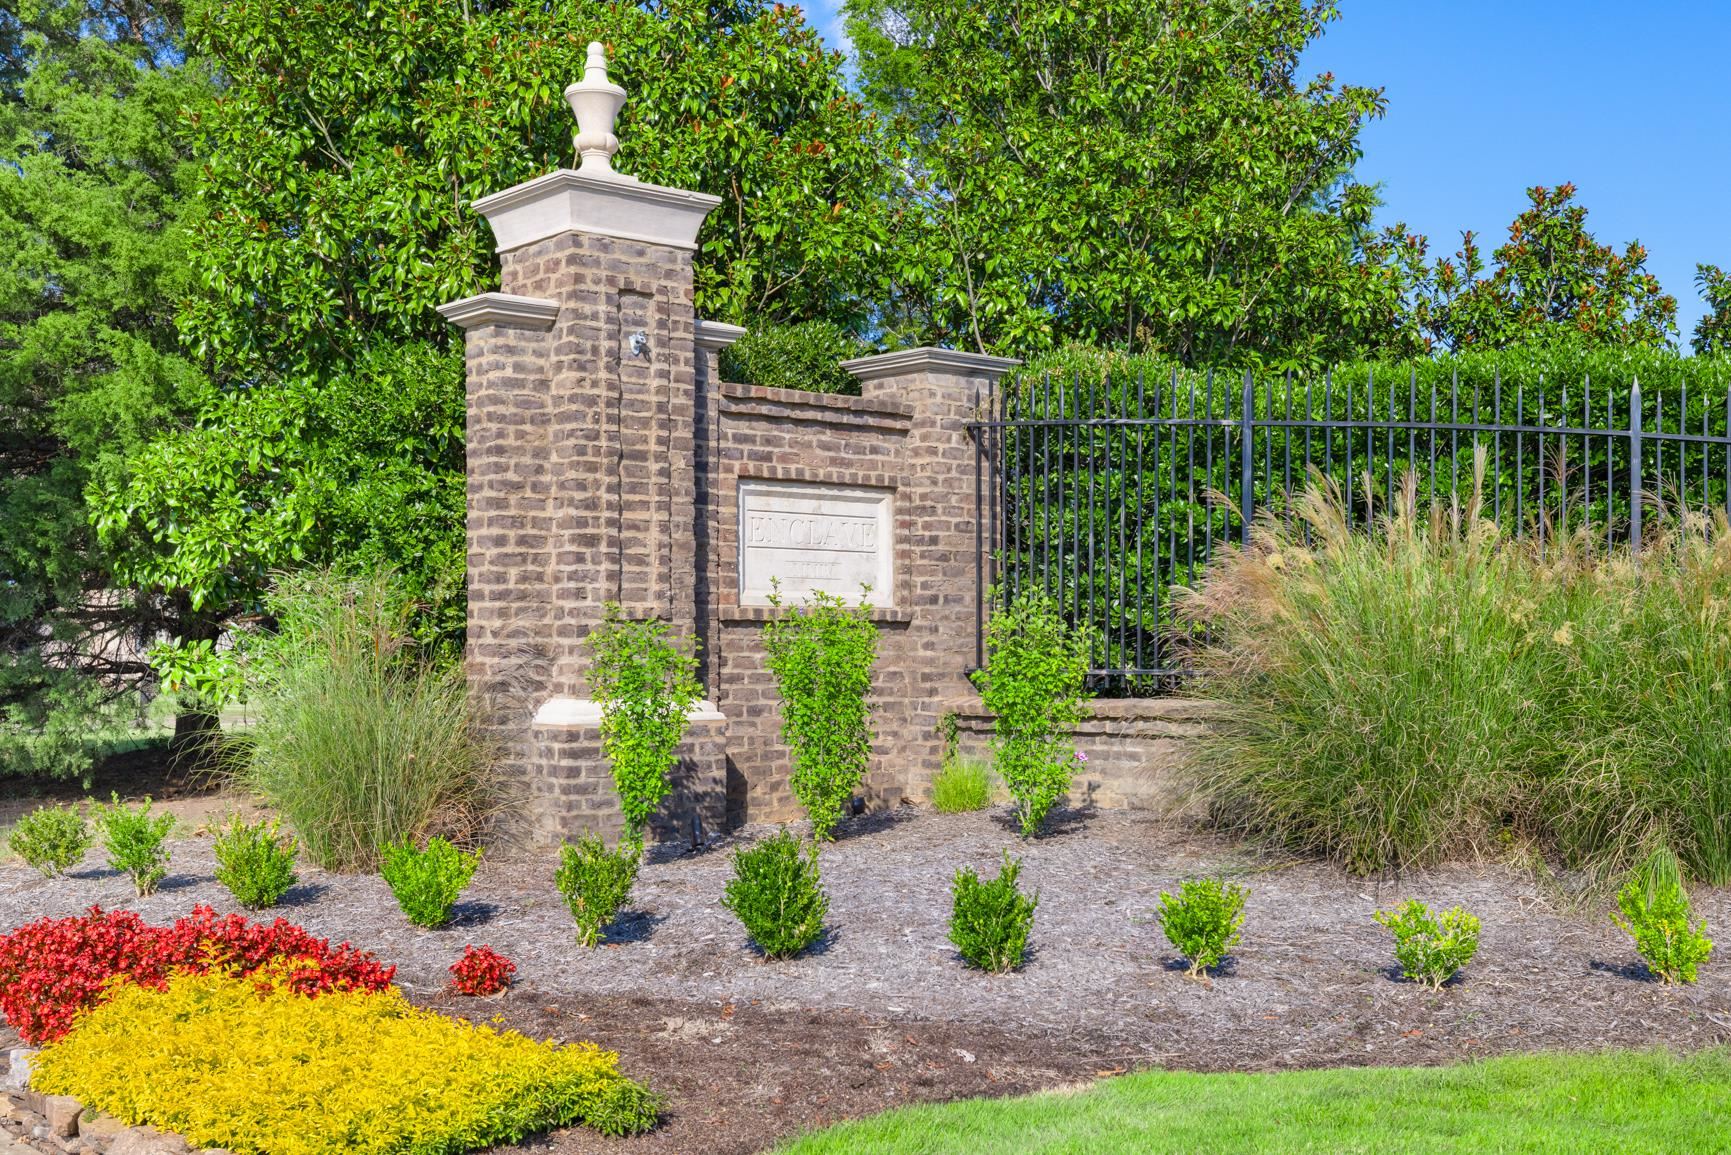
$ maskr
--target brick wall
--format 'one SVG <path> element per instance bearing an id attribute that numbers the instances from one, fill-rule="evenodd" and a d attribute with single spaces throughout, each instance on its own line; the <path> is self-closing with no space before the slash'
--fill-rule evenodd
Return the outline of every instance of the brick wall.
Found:
<path id="1" fill-rule="evenodd" d="M 1155 811 L 1168 816 L 1184 812 L 1194 804 L 1188 793 L 1190 781 L 1184 770 L 1196 742 L 1206 734 L 1215 710 L 1210 703 L 1177 698 L 1101 700 L 1090 703 L 1090 716 L 1073 730 L 1076 748 L 1087 756 L 1087 764 L 1075 777 L 1067 802 L 1074 806 Z M 964 757 L 989 759 L 993 720 L 976 695 L 969 694 L 945 702 L 944 709 L 955 712 L 957 723 L 957 752 Z"/>
<path id="2" fill-rule="evenodd" d="M 585 679 L 589 635 L 612 600 L 630 616 L 662 618 L 697 643 L 711 707 L 696 713 L 657 836 L 687 838 L 692 826 L 797 818 L 775 688 L 763 662 L 762 629 L 776 609 L 740 598 L 740 486 L 751 482 L 808 483 L 888 496 L 893 575 L 870 596 L 881 632 L 874 686 L 874 756 L 862 791 L 869 806 L 923 796 L 944 755 L 937 724 L 951 704 L 972 695 L 966 674 L 976 660 L 977 579 L 987 563 L 976 517 L 976 447 L 966 426 L 1011 360 L 939 349 L 908 350 L 847 362 L 863 393 L 854 398 L 726 384 L 714 372 L 715 353 L 743 330 L 695 321 L 693 310 L 693 241 L 715 199 L 620 178 L 562 170 L 476 202 L 501 237 L 501 291 L 451 303 L 440 311 L 467 331 L 469 470 L 469 672 L 472 691 L 502 752 L 515 827 L 538 839 L 594 830 L 616 836 L 620 817 Z M 1132 799 L 1136 791 L 1101 780 L 1100 797 Z M 1134 735 L 1101 721 L 1099 744 Z"/>
<path id="3" fill-rule="evenodd" d="M 979 408 L 984 390 L 1011 362 L 937 350 L 913 350 L 849 363 L 864 384 L 859 398 L 727 384 L 705 385 L 715 396 L 709 540 L 713 542 L 709 631 L 714 699 L 729 721 L 729 814 L 732 821 L 779 821 L 800 816 L 788 786 L 789 760 L 781 735 L 774 681 L 765 669 L 760 630 L 774 608 L 739 604 L 739 484 L 750 479 L 803 482 L 888 491 L 894 513 L 894 584 L 871 597 L 880 631 L 874 686 L 874 754 L 862 792 L 868 805 L 881 806 L 921 794 L 943 757 L 937 726 L 944 702 L 968 691 L 966 672 L 974 660 L 976 555 L 974 446 L 965 424 Z"/>

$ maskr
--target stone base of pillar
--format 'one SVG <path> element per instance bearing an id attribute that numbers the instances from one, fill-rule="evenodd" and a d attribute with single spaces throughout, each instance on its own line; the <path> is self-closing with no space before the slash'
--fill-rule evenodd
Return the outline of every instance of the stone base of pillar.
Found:
<path id="1" fill-rule="evenodd" d="M 538 838 L 549 843 L 573 840 L 585 833 L 597 833 L 612 846 L 623 835 L 624 823 L 610 769 L 602 750 L 599 705 L 587 699 L 552 699 L 539 710 L 531 729 L 529 779 L 535 796 L 529 801 L 536 813 Z M 694 838 L 705 840 L 727 829 L 727 720 L 706 702 L 689 715 L 689 724 L 671 779 L 673 788 L 651 821 L 648 838 L 657 843 L 690 845 Z"/>

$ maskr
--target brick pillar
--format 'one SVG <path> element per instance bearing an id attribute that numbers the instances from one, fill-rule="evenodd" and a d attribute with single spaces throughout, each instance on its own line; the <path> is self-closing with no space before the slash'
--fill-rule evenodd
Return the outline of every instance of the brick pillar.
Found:
<path id="1" fill-rule="evenodd" d="M 573 93 L 613 92 L 593 45 L 589 76 L 566 92 L 582 124 L 583 169 L 557 171 L 474 202 L 492 227 L 501 263 L 501 291 L 454 302 L 439 311 L 468 334 L 470 683 L 526 793 L 537 834 L 559 836 L 595 828 L 611 834 L 621 826 L 610 776 L 599 749 L 598 710 L 585 693 L 586 639 L 609 601 L 619 602 L 629 616 L 666 619 L 680 638 L 697 638 L 696 359 L 692 261 L 698 229 L 719 197 L 646 184 L 611 171 L 611 120 L 598 129 Z M 725 722 L 707 705 L 694 715 L 692 741 L 660 834 L 686 838 L 693 814 L 713 828 L 724 822 L 722 770 L 715 752 L 725 747 Z"/>
<path id="2" fill-rule="evenodd" d="M 907 559 L 907 606 L 913 613 L 908 629 L 909 664 L 899 674 L 908 684 L 890 691 L 908 705 L 899 711 L 879 713 L 878 747 L 891 756 L 876 759 L 866 787 L 874 801 L 893 802 L 904 795 L 921 796 L 943 758 L 937 724 L 946 704 L 972 691 L 965 672 L 975 664 L 976 562 L 988 563 L 976 539 L 975 446 L 966 424 L 984 411 L 988 389 L 1019 362 L 1013 359 L 924 347 L 843 362 L 842 368 L 861 381 L 864 398 L 899 402 L 913 409 L 894 508 L 898 548 Z"/>
<path id="3" fill-rule="evenodd" d="M 722 351 L 745 335 L 744 327 L 710 321 L 696 322 L 697 371 L 697 403 L 695 409 L 696 476 L 694 488 L 697 507 L 695 527 L 697 592 L 696 616 L 703 645 L 700 655 L 700 674 L 710 701 L 720 702 L 719 659 L 715 652 L 719 635 L 716 592 L 726 587 L 735 570 L 736 559 L 723 558 L 720 551 L 721 533 L 720 519 L 723 502 L 717 488 L 721 474 L 720 356 Z"/>

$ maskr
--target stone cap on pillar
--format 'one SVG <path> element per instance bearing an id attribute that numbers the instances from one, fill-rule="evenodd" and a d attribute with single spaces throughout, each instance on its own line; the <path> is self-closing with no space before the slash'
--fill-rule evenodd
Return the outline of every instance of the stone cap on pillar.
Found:
<path id="1" fill-rule="evenodd" d="M 492 292 L 472 296 L 435 307 L 436 311 L 449 322 L 466 331 L 486 325 L 503 325 L 543 331 L 550 329 L 557 317 L 560 307 L 558 302 L 510 294 Z"/>
<path id="2" fill-rule="evenodd" d="M 726 323 L 699 319 L 695 323 L 695 341 L 698 347 L 707 351 L 718 352 L 730 346 L 746 335 L 747 331 L 744 327 Z"/>
<path id="3" fill-rule="evenodd" d="M 953 376 L 994 381 L 1023 363 L 1019 359 L 926 346 L 907 349 L 849 360 L 841 363 L 840 368 L 865 384 L 885 379 L 921 373 Z"/>
<path id="4" fill-rule="evenodd" d="M 580 126 L 573 140 L 581 161 L 578 170 L 561 169 L 477 200 L 471 206 L 492 225 L 498 253 L 567 233 L 582 232 L 694 251 L 700 225 L 722 198 L 703 193 L 652 185 L 613 170 L 610 163 L 620 144 L 613 132 L 617 115 L 626 100 L 625 89 L 609 81 L 604 47 L 597 41 L 589 44 L 584 79 L 566 88 L 565 96 Z"/>

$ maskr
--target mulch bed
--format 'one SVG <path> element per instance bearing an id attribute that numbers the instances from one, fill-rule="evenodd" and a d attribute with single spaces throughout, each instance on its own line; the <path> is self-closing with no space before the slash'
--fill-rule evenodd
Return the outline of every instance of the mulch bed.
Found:
<path id="1" fill-rule="evenodd" d="M 554 1151 L 755 1151 L 799 1129 L 908 1102 L 1030 1090 L 1151 1064 L 1212 1071 L 1445 1062 L 1509 1051 L 1663 1045 L 1686 1049 L 1731 1042 L 1731 963 L 1709 962 L 1698 985 L 1670 989 L 1650 980 L 1627 939 L 1598 910 L 1566 911 L 1521 871 L 1499 865 L 1457 866 L 1383 883 L 1352 878 L 1325 864 L 1272 857 L 1134 812 L 1068 813 L 1054 835 L 1022 847 L 999 814 L 943 816 L 910 807 L 856 821 L 823 856 L 832 931 L 811 955 L 779 964 L 760 960 L 718 900 L 730 870 L 724 844 L 694 855 L 659 849 L 640 875 L 633 910 L 594 953 L 575 947 L 568 915 L 551 884 L 553 856 L 485 861 L 452 927 L 432 933 L 407 926 L 381 879 L 306 871 L 282 914 L 320 935 L 350 940 L 399 965 L 399 981 L 417 1001 L 479 1019 L 501 1013 L 510 1025 L 539 1036 L 592 1039 L 621 1053 L 624 1069 L 670 1095 L 670 1120 L 657 1134 L 620 1144 L 572 1131 L 538 1142 Z M 93 855 L 74 879 L 45 882 L 17 864 L 0 865 L 0 928 L 90 905 L 129 906 L 163 922 L 204 901 L 225 912 L 234 905 L 212 878 L 208 839 L 178 841 L 165 891 L 141 901 Z M 1004 848 L 1024 856 L 1023 885 L 1041 893 L 1031 959 L 1022 973 L 994 978 L 963 969 L 945 936 L 951 876 L 965 864 L 992 873 Z M 1190 982 L 1152 919 L 1160 891 L 1185 877 L 1218 871 L 1251 887 L 1243 944 L 1222 976 Z M 1370 915 L 1407 897 L 1472 909 L 1484 922 L 1481 952 L 1462 980 L 1437 993 L 1398 980 L 1387 934 Z M 467 943 L 485 942 L 517 961 L 519 985 L 503 1000 L 465 1000 L 444 994 L 445 969 Z M 1731 918 L 1731 891 L 1700 891 L 1695 904 L 1714 930 Z"/>

